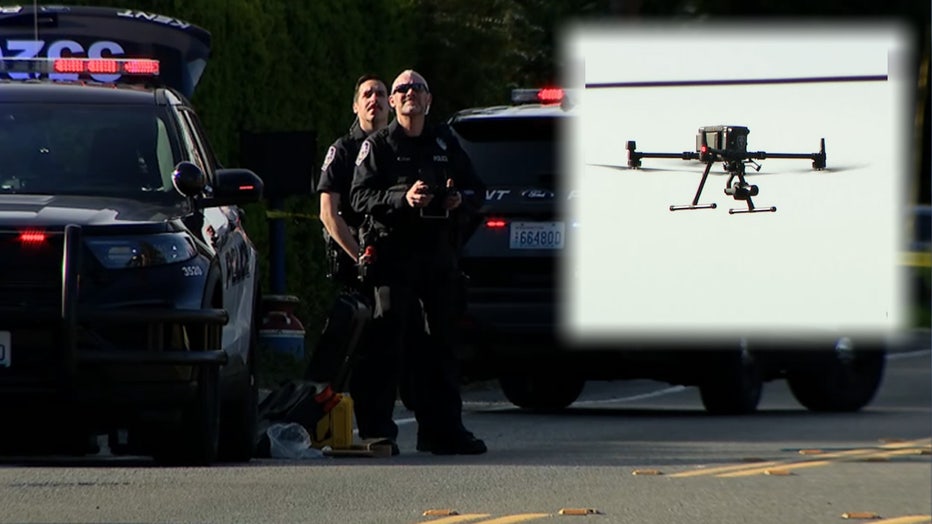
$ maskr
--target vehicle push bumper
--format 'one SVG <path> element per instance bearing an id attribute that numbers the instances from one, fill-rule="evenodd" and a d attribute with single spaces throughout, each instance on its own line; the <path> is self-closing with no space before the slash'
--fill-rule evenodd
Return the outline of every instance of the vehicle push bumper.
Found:
<path id="1" fill-rule="evenodd" d="M 221 327 L 229 322 L 229 314 L 223 309 L 185 309 L 144 307 L 102 308 L 78 304 L 79 270 L 82 245 L 80 225 L 67 225 L 63 234 L 60 308 L 30 308 L 0 307 L 0 318 L 6 326 L 13 326 L 15 330 L 45 331 L 51 347 L 43 348 L 42 357 L 48 359 L 44 364 L 45 372 L 37 372 L 36 355 L 19 356 L 10 354 L 8 364 L 0 367 L 0 389 L 6 392 L 67 393 L 83 398 L 82 386 L 88 386 L 85 375 L 92 367 L 103 368 L 110 366 L 177 367 L 223 366 L 229 358 L 221 348 Z M 123 345 L 102 344 L 96 348 L 79 347 L 79 331 L 82 326 L 118 326 L 122 329 L 169 324 L 197 325 L 205 327 L 202 349 L 193 350 L 158 347 L 127 347 Z M 191 379 L 157 382 L 112 376 L 107 379 L 110 384 L 94 384 L 107 391 L 127 391 L 129 401 L 140 396 L 130 393 L 134 388 L 143 391 L 163 390 L 168 391 L 189 389 Z M 29 360 L 26 372 L 18 373 L 18 361 Z M 14 336 L 11 350 L 17 346 Z M 119 404 L 122 399 L 112 399 Z"/>

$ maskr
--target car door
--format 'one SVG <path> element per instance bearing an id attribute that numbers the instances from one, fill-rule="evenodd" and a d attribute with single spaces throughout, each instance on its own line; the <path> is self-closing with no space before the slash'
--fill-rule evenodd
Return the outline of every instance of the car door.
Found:
<path id="1" fill-rule="evenodd" d="M 228 312 L 230 320 L 223 330 L 223 346 L 232 359 L 245 363 L 248 355 L 251 323 L 253 316 L 254 296 L 256 287 L 257 257 L 256 252 L 243 227 L 240 211 L 237 206 L 221 206 L 203 209 L 205 236 L 215 251 L 222 289 L 223 307 Z M 191 143 L 192 160 L 207 174 L 209 185 L 215 183 L 216 171 L 219 165 L 195 112 L 189 108 L 181 107 L 179 113 L 187 138 Z"/>

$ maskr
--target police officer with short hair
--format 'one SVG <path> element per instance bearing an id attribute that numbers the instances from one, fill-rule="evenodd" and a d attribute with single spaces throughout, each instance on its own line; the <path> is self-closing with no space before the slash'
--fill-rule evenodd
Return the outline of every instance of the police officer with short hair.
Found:
<path id="1" fill-rule="evenodd" d="M 383 81 L 375 74 L 365 74 L 357 80 L 354 92 L 353 108 L 356 118 L 348 133 L 335 141 L 329 148 L 321 168 L 321 173 L 317 188 L 320 198 L 320 218 L 324 225 L 329 248 L 334 252 L 330 255 L 336 258 L 332 268 L 332 274 L 340 283 L 354 287 L 358 286 L 356 265 L 359 249 L 357 230 L 362 221 L 362 215 L 354 211 L 348 199 L 354 170 L 354 162 L 363 141 L 372 133 L 384 127 L 388 121 L 387 89 Z"/>
<path id="2" fill-rule="evenodd" d="M 486 191 L 456 139 L 445 126 L 431 126 L 426 122 L 432 97 L 425 79 L 413 70 L 405 70 L 394 80 L 389 100 L 397 119 L 362 142 L 350 194 L 355 211 L 371 216 L 375 251 L 367 273 L 375 287 L 374 328 L 378 330 L 379 347 L 371 349 L 380 356 L 355 369 L 354 381 L 364 374 L 366 383 L 382 398 L 397 389 L 402 364 L 414 380 L 415 414 L 418 424 L 417 450 L 443 454 L 482 454 L 487 446 L 463 426 L 458 364 L 454 351 L 454 329 L 458 305 L 459 279 L 458 256 L 463 234 L 463 225 L 475 217 Z M 398 429 L 392 419 L 393 403 L 386 403 L 372 414 L 381 435 L 395 437 Z M 426 323 L 429 344 L 404 345 L 407 333 L 423 328 Z M 424 317 L 410 313 L 418 302 L 423 304 Z"/>
<path id="3" fill-rule="evenodd" d="M 323 162 L 317 188 L 320 200 L 320 218 L 324 226 L 324 235 L 326 239 L 331 278 L 342 285 L 345 292 L 362 292 L 356 266 L 359 250 L 357 229 L 364 218 L 351 208 L 349 194 L 355 166 L 354 162 L 363 141 L 372 133 L 386 126 L 389 115 L 387 101 L 388 94 L 385 83 L 375 74 L 365 74 L 356 81 L 352 107 L 356 117 L 348 133 L 335 141 L 329 148 Z M 326 327 L 305 371 L 305 377 L 315 388 L 315 400 L 322 405 L 324 413 L 339 400 L 339 396 L 331 388 L 331 382 L 343 378 L 348 370 L 344 369 L 350 348 L 344 338 L 345 333 L 328 333 Z"/>

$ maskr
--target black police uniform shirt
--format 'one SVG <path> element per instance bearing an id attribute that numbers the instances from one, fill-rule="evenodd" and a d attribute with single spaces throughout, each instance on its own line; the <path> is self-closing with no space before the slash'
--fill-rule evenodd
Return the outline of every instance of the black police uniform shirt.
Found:
<path id="1" fill-rule="evenodd" d="M 403 260 L 419 258 L 428 263 L 424 268 L 429 270 L 455 267 L 458 252 L 455 238 L 466 216 L 476 215 L 485 193 L 485 187 L 475 173 L 469 159 L 451 132 L 445 127 L 426 126 L 420 136 L 408 137 L 396 120 L 363 142 L 355 162 L 356 166 L 351 189 L 352 206 L 357 212 L 371 214 L 377 226 L 388 233 L 385 242 L 391 257 Z M 445 198 L 435 197 L 429 208 L 413 208 L 408 205 L 405 194 L 417 180 L 422 180 L 433 189 L 440 190 L 445 187 L 449 177 L 462 197 L 462 204 L 446 218 L 429 218 L 443 215 L 442 204 Z"/>
<path id="2" fill-rule="evenodd" d="M 355 231 L 362 222 L 362 215 L 355 211 L 350 204 L 350 191 L 355 165 L 355 161 L 361 145 L 368 135 L 359 125 L 357 119 L 351 127 L 348 133 L 338 139 L 329 147 L 321 167 L 321 172 L 317 187 L 317 193 L 327 192 L 340 194 L 340 204 L 338 210 L 346 223 Z"/>
<path id="3" fill-rule="evenodd" d="M 368 135 L 359 125 L 356 119 L 347 134 L 339 138 L 329 147 L 322 165 L 320 177 L 317 186 L 317 193 L 327 192 L 339 194 L 340 200 L 338 211 L 354 235 L 363 220 L 363 216 L 354 211 L 350 204 L 350 188 L 355 166 L 354 162 L 362 143 Z M 357 283 L 357 272 L 354 260 L 331 237 L 328 231 L 324 227 L 323 235 L 329 249 L 335 258 L 331 259 L 335 265 L 330 268 L 332 278 L 347 284 L 353 285 Z"/>

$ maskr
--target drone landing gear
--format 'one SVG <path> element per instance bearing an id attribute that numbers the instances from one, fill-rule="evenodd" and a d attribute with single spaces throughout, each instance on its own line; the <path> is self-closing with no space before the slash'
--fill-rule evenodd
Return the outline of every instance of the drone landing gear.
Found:
<path id="1" fill-rule="evenodd" d="M 699 184 L 697 191 L 691 204 L 681 205 L 673 205 L 669 206 L 670 211 L 702 209 L 713 209 L 717 208 L 717 203 L 703 204 L 699 204 L 698 201 L 712 165 L 712 162 L 707 162 L 706 166 Z"/>
<path id="2" fill-rule="evenodd" d="M 717 204 L 712 203 L 710 204 L 703 204 L 693 205 L 689 204 L 685 205 L 673 205 L 669 206 L 670 211 L 688 210 L 701 209 L 713 209 L 717 208 Z"/>
<path id="3" fill-rule="evenodd" d="M 776 207 L 772 206 L 763 208 L 758 208 L 754 206 L 752 202 L 749 197 L 748 202 L 748 209 L 729 209 L 729 214 L 744 214 L 749 213 L 772 212 L 776 212 Z"/>

